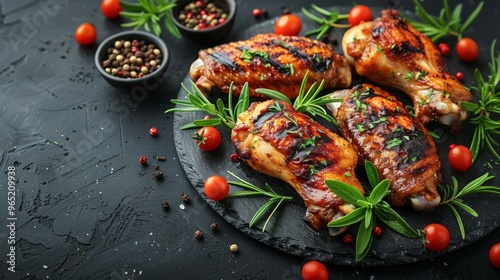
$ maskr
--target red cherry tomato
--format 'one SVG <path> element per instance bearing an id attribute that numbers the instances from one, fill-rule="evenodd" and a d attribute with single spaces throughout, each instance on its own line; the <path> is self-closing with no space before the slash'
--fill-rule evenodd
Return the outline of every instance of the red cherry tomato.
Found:
<path id="1" fill-rule="evenodd" d="M 299 34 L 302 28 L 302 23 L 299 17 L 293 14 L 286 14 L 278 18 L 278 19 L 275 24 L 275 34 L 291 36 L 295 36 Z"/>
<path id="2" fill-rule="evenodd" d="M 500 268 L 500 243 L 496 243 L 498 244 L 494 244 L 490 249 L 489 254 L 489 259 L 490 261 L 495 267 Z"/>
<path id="3" fill-rule="evenodd" d="M 95 26 L 90 23 L 81 23 L 83 24 L 79 25 L 75 32 L 75 38 L 78 43 L 82 45 L 89 45 L 95 42 L 97 36 L 97 32 Z"/>
<path id="4" fill-rule="evenodd" d="M 432 223 L 425 226 L 423 230 L 425 234 L 425 247 L 430 251 L 437 252 L 445 249 L 449 244 L 450 240 L 450 236 L 449 232 L 446 227 L 440 224 L 436 223 Z"/>
<path id="5" fill-rule="evenodd" d="M 215 149 L 220 145 L 221 141 L 221 136 L 219 132 L 216 128 L 209 126 L 201 128 L 195 133 L 195 134 L 193 138 L 198 145 L 201 150 L 206 151 L 211 151 Z"/>
<path id="6" fill-rule="evenodd" d="M 360 24 L 361 22 L 365 22 L 370 21 L 373 19 L 373 15 L 371 9 L 368 7 L 364 5 L 355 5 L 350 11 L 348 15 L 348 21 L 351 26 L 355 26 Z"/>
<path id="7" fill-rule="evenodd" d="M 122 10 L 122 8 L 120 4 L 120 0 L 103 0 L 101 3 L 101 11 L 104 16 L 111 19 L 114 19 L 119 17 Z"/>
<path id="8" fill-rule="evenodd" d="M 458 55 L 463 61 L 470 62 L 474 61 L 478 56 L 479 54 L 479 48 L 477 44 L 473 39 L 469 38 L 463 38 L 458 41 L 458 42 L 456 46 L 456 51 Z"/>
<path id="9" fill-rule="evenodd" d="M 229 192 L 229 185 L 226 179 L 221 176 L 215 175 L 209 177 L 205 180 L 204 187 L 204 191 L 207 197 L 213 200 L 218 201 L 222 200 L 222 199 L 226 198 Z"/>
<path id="10" fill-rule="evenodd" d="M 328 280 L 329 275 L 328 270 L 325 265 L 320 262 L 313 260 L 305 263 L 302 268 L 302 276 L 304 280 Z"/>
<path id="11" fill-rule="evenodd" d="M 466 147 L 462 145 L 456 145 L 450 149 L 448 155 L 448 159 L 450 164 L 452 168 L 458 171 L 464 172 L 468 170 L 472 164 L 472 159 L 473 157 L 471 151 Z"/>

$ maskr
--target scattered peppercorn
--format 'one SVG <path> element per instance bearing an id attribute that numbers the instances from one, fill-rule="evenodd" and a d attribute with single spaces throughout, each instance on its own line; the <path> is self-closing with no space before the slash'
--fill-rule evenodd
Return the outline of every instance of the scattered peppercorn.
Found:
<path id="1" fill-rule="evenodd" d="M 183 193 L 182 195 L 182 199 L 184 202 L 188 202 L 190 201 L 190 197 L 189 194 Z"/>
<path id="2" fill-rule="evenodd" d="M 161 204 L 162 208 L 167 209 L 169 208 L 169 203 L 165 200 L 161 202 Z"/>
<path id="3" fill-rule="evenodd" d="M 159 165 L 153 165 L 153 168 L 157 170 L 159 170 Z"/>
<path id="4" fill-rule="evenodd" d="M 291 14 L 292 13 L 291 9 L 287 8 L 284 8 L 283 10 L 283 14 Z"/>
<path id="5" fill-rule="evenodd" d="M 149 131 L 150 135 L 153 136 L 157 136 L 158 132 L 157 128 L 155 127 L 151 127 Z"/>
<path id="6" fill-rule="evenodd" d="M 163 179 L 163 175 L 164 176 L 163 172 L 159 171 L 158 171 L 154 173 L 153 176 L 155 179 L 159 180 Z"/>
<path id="7" fill-rule="evenodd" d="M 266 9 L 262 9 L 261 12 L 261 14 L 262 16 L 267 18 L 269 15 L 268 11 Z"/>
<path id="8" fill-rule="evenodd" d="M 373 234 L 378 237 L 379 236 L 381 236 L 382 232 L 382 228 L 379 226 L 375 226 L 373 230 Z"/>
<path id="9" fill-rule="evenodd" d="M 236 253 L 238 250 L 238 245 L 236 244 L 231 244 L 229 248 L 231 252 Z"/>
<path id="10" fill-rule="evenodd" d="M 211 229 L 215 231 L 218 230 L 218 224 L 216 223 L 212 223 L 210 226 Z"/>
<path id="11" fill-rule="evenodd" d="M 450 150 L 454 148 L 455 146 L 456 148 L 456 144 L 450 144 L 448 148 L 448 150 Z"/>
<path id="12" fill-rule="evenodd" d="M 147 157 L 145 156 L 140 156 L 139 161 L 139 162 L 143 165 L 147 164 Z"/>
<path id="13" fill-rule="evenodd" d="M 162 60 L 162 52 L 153 44 L 148 44 L 143 40 L 140 41 L 136 40 L 131 41 L 125 40 L 116 40 L 113 47 L 107 49 L 108 58 L 101 63 L 106 72 L 114 76 L 128 79 L 135 78 L 139 78 L 150 74 L 160 67 Z"/>
<path id="14" fill-rule="evenodd" d="M 237 162 L 239 159 L 239 155 L 235 153 L 234 153 L 230 155 L 230 160 L 233 162 Z"/>
<path id="15" fill-rule="evenodd" d="M 166 161 L 166 157 L 162 156 L 158 156 L 155 158 L 159 161 Z"/>
<path id="16" fill-rule="evenodd" d="M 195 30 L 202 30 L 212 28 L 224 23 L 228 16 L 228 12 L 215 4 L 214 1 L 208 0 L 198 0 L 192 2 L 188 4 L 182 9 L 177 17 L 178 21 L 182 24 L 188 28 Z"/>
<path id="17" fill-rule="evenodd" d="M 333 46 L 337 46 L 338 44 L 338 39 L 334 37 L 330 39 L 330 41 Z"/>
<path id="18" fill-rule="evenodd" d="M 203 237 L 203 233 L 199 230 L 196 230 L 195 233 L 195 238 L 200 239 Z"/>
<path id="19" fill-rule="evenodd" d="M 460 81 L 463 79 L 464 75 L 462 72 L 457 72 L 456 75 L 455 74 L 457 80 Z"/>
<path id="20" fill-rule="evenodd" d="M 449 55 L 450 51 L 450 47 L 445 43 L 440 43 L 438 46 L 438 48 L 442 54 L 446 56 Z"/>
<path id="21" fill-rule="evenodd" d="M 344 234 L 343 241 L 344 243 L 349 244 L 353 242 L 354 240 L 353 241 L 353 236 L 350 234 L 346 234 L 345 236 Z"/>

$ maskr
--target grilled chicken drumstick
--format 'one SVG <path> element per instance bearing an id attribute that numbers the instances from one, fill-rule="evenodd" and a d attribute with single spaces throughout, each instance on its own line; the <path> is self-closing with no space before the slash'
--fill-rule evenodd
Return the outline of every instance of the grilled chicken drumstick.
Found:
<path id="1" fill-rule="evenodd" d="M 255 92 L 255 88 L 266 88 L 276 90 L 293 99 L 297 96 L 305 73 L 309 71 L 308 89 L 315 82 L 326 81 L 325 87 L 348 87 L 351 82 L 351 73 L 349 65 L 343 57 L 335 53 L 332 46 L 309 38 L 297 36 L 285 36 L 273 34 L 261 34 L 244 41 L 234 42 L 199 51 L 199 58 L 191 65 L 190 74 L 193 80 L 200 89 L 209 94 L 214 86 L 219 88 L 223 92 L 228 93 L 231 82 L 233 84 L 233 94 L 238 95 L 245 82 L 249 82 L 250 96 L 259 96 Z"/>
<path id="2" fill-rule="evenodd" d="M 354 187 L 363 193 L 363 189 L 354 172 L 357 162 L 357 153 L 349 142 L 319 124 L 306 115 L 296 112 L 291 104 L 282 101 L 268 100 L 260 103 L 255 102 L 250 105 L 249 109 L 238 116 L 238 121 L 232 132 L 232 141 L 240 158 L 256 171 L 278 178 L 286 182 L 294 188 L 303 200 L 307 208 L 304 219 L 313 229 L 318 230 L 325 229 L 328 223 L 352 211 L 355 206 L 347 204 L 326 187 L 325 180 L 329 179 L 341 181 Z"/>
<path id="3" fill-rule="evenodd" d="M 349 63 L 353 65 L 358 75 L 368 78 L 374 83 L 400 89 L 412 98 L 417 117 L 424 125 L 433 120 L 437 120 L 441 123 L 455 127 L 462 121 L 467 118 L 467 111 L 460 107 L 460 101 L 472 101 L 472 95 L 454 76 L 450 75 L 445 64 L 445 60 L 438 49 L 428 37 L 422 34 L 400 17 L 396 10 L 383 10 L 381 16 L 372 21 L 363 23 L 348 30 L 345 34 L 342 41 L 343 51 Z"/>
<path id="4" fill-rule="evenodd" d="M 351 142 L 357 151 L 361 161 L 368 160 L 374 164 L 382 178 L 390 180 L 390 188 L 391 192 L 388 198 L 390 203 L 395 206 L 402 206 L 409 203 L 415 210 L 430 210 L 440 202 L 440 197 L 436 189 L 442 181 L 440 170 L 441 166 L 436 147 L 426 128 L 409 114 L 403 103 L 399 102 L 396 98 L 380 88 L 367 84 L 363 84 L 350 89 L 337 91 L 332 94 L 331 98 L 343 98 L 342 103 L 331 103 L 327 105 L 338 122 L 342 135 Z"/>

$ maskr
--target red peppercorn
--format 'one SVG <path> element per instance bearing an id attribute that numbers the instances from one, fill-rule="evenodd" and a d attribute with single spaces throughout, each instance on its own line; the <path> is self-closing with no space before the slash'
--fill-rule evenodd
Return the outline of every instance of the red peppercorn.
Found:
<path id="1" fill-rule="evenodd" d="M 456 74 L 456 78 L 459 82 L 460 81 L 463 79 L 464 74 L 461 72 L 457 72 Z"/>
<path id="2" fill-rule="evenodd" d="M 150 135 L 153 136 L 157 136 L 158 132 L 156 127 L 151 127 L 149 131 Z"/>
<path id="3" fill-rule="evenodd" d="M 454 148 L 455 146 L 456 148 L 456 144 L 450 144 L 448 148 L 448 150 L 450 150 Z"/>
<path id="4" fill-rule="evenodd" d="M 224 22 L 227 20 L 225 18 L 221 18 L 218 20 L 219 24 L 225 23 Z"/>
<path id="5" fill-rule="evenodd" d="M 230 160 L 233 162 L 237 162 L 239 158 L 238 154 L 234 153 L 230 155 Z"/>
<path id="6" fill-rule="evenodd" d="M 252 13 L 254 17 L 259 18 L 261 17 L 262 13 L 260 9 L 256 8 L 257 9 L 253 9 Z"/>
<path id="7" fill-rule="evenodd" d="M 211 119 L 211 116 L 209 115 L 207 115 L 203 118 L 206 120 L 207 119 Z"/>
<path id="8" fill-rule="evenodd" d="M 373 230 L 373 234 L 376 236 L 380 236 L 382 233 L 382 228 L 379 226 L 375 226 L 375 228 Z"/>
<path id="9" fill-rule="evenodd" d="M 353 241 L 353 236 L 350 234 L 346 234 L 345 236 L 344 234 L 343 241 L 344 243 L 349 244 L 353 242 L 354 240 Z"/>
<path id="10" fill-rule="evenodd" d="M 438 48 L 442 54 L 446 56 L 449 55 L 450 51 L 450 47 L 446 44 L 444 43 L 440 43 L 438 46 Z"/>
<path id="11" fill-rule="evenodd" d="M 204 5 L 203 1 L 196 1 L 195 5 L 198 7 L 200 7 Z"/>
<path id="12" fill-rule="evenodd" d="M 139 158 L 139 162 L 144 165 L 145 164 L 147 163 L 147 159 L 146 156 L 142 156 Z"/>

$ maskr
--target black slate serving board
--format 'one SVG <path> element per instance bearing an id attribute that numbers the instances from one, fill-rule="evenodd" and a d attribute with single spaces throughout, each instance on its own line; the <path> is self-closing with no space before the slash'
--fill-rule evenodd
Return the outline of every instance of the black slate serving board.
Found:
<path id="1" fill-rule="evenodd" d="M 206 114 L 202 112 L 191 113 L 174 113 L 174 139 L 179 159 L 188 178 L 196 190 L 207 203 L 230 224 L 258 241 L 288 253 L 309 259 L 314 259 L 336 264 L 354 266 L 387 266 L 417 262 L 454 251 L 478 240 L 500 225 L 500 197 L 482 194 L 465 197 L 465 202 L 478 212 L 479 217 L 475 218 L 461 211 L 466 233 L 466 239 L 462 240 L 455 218 L 449 209 L 443 206 L 426 213 L 419 213 L 407 208 L 399 208 L 398 211 L 413 227 L 422 229 L 426 224 L 434 222 L 442 223 L 450 230 L 451 242 L 447 249 L 438 253 L 429 252 L 424 248 L 422 239 L 410 239 L 396 233 L 381 224 L 384 231 L 381 237 L 375 237 L 369 254 L 360 262 L 355 262 L 355 245 L 343 243 L 342 236 L 330 237 L 326 231 L 318 232 L 311 229 L 302 219 L 306 209 L 301 199 L 286 183 L 256 172 L 241 162 L 231 162 L 230 155 L 235 152 L 230 139 L 230 131 L 221 127 L 223 142 L 219 148 L 211 152 L 201 152 L 192 139 L 194 130 L 180 130 L 182 126 L 196 119 L 203 118 Z M 235 180 L 226 171 L 231 171 L 240 177 L 258 186 L 268 183 L 280 194 L 295 197 L 292 201 L 281 206 L 272 219 L 265 232 L 262 232 L 263 221 L 250 229 L 248 224 L 254 214 L 268 199 L 261 197 L 232 198 L 217 202 L 208 199 L 203 192 L 203 181 L 211 175 L 221 175 L 230 180 Z M 461 187 L 486 172 L 497 177 L 487 183 L 500 187 L 500 163 L 485 150 L 480 155 L 476 163 L 465 173 L 453 171 L 447 161 L 448 146 L 453 143 L 469 145 L 474 127 L 467 122 L 459 134 L 451 134 L 446 127 L 431 124 L 428 128 L 436 134 L 440 135 L 440 139 L 435 139 L 442 163 L 442 172 L 445 184 L 452 185 L 451 176 L 457 177 Z M 480 68 L 483 73 L 489 73 L 486 68 L 490 57 L 480 57 L 474 64 L 466 66 L 456 58 L 448 58 L 448 66 L 451 71 L 463 71 L 466 77 L 473 77 L 473 68 Z M 232 40 L 246 39 L 254 35 L 273 31 L 274 18 L 248 28 Z M 304 24 L 302 33 L 315 27 L 303 14 L 299 14 Z M 332 30 L 331 35 L 341 41 L 343 30 Z M 223 94 L 216 92 L 208 98 L 213 101 L 220 97 L 227 100 Z M 409 101 L 402 93 L 390 91 L 403 101 Z M 190 89 L 190 78 L 188 74 L 182 82 Z M 182 88 L 178 95 L 178 99 L 185 99 L 187 95 Z M 356 235 L 357 226 L 353 226 L 346 232 Z M 365 181 L 363 169 L 356 173 L 360 179 Z M 332 7 L 342 12 L 348 11 L 349 7 Z M 337 133 L 335 125 L 322 123 Z M 352 85 L 363 81 L 359 78 L 355 78 Z M 335 47 L 337 53 L 342 53 L 340 45 Z M 381 9 L 373 9 L 376 15 Z"/>

